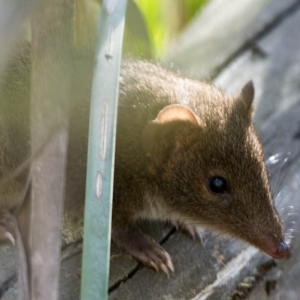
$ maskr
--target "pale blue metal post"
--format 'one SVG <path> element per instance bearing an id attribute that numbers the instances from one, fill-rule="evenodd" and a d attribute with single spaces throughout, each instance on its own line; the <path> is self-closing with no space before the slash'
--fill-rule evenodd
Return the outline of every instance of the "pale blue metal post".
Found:
<path id="1" fill-rule="evenodd" d="M 118 98 L 119 74 L 125 15 L 127 0 L 104 0 L 102 3 L 99 18 L 98 41 L 93 83 L 90 116 L 90 125 L 88 151 L 88 158 L 84 228 L 83 258 L 82 271 L 81 300 L 102 300 L 107 299 L 110 251 L 111 219 L 114 166 L 115 140 Z"/>

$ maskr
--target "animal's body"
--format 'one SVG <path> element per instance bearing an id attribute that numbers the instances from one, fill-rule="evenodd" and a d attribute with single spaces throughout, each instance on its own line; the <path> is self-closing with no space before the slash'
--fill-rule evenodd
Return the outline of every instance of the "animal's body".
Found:
<path id="1" fill-rule="evenodd" d="M 168 268 L 173 269 L 171 259 L 161 246 L 139 229 L 137 223 L 138 219 L 151 219 L 168 220 L 176 225 L 180 224 L 192 234 L 198 233 L 201 227 L 228 234 L 244 240 L 275 257 L 284 257 L 288 252 L 288 247 L 284 241 L 283 227 L 273 203 L 261 144 L 251 120 L 254 91 L 252 81 L 245 85 L 240 94 L 234 97 L 209 84 L 185 78 L 148 62 L 124 61 L 121 69 L 115 165 L 112 231 L 113 240 L 146 265 L 167 272 Z M 75 208 L 73 216 L 81 212 L 82 200 L 67 197 L 66 202 L 67 214 L 72 219 L 72 207 Z M 77 184 L 71 177 L 76 174 L 83 174 L 74 169 L 75 165 L 70 161 L 67 186 L 67 192 Z M 76 147 L 71 147 L 69 151 L 76 151 Z M 83 193 L 82 185 L 77 183 Z"/>
<path id="2" fill-rule="evenodd" d="M 128 60 L 123 62 L 121 70 L 115 165 L 112 231 L 112 239 L 136 258 L 146 265 L 166 272 L 173 267 L 170 257 L 159 244 L 140 230 L 137 224 L 138 219 L 149 219 L 170 220 L 173 224 L 182 226 L 193 234 L 197 234 L 200 227 L 231 235 L 244 240 L 275 257 L 283 257 L 288 253 L 289 247 L 284 241 L 283 227 L 273 203 L 264 160 L 262 147 L 251 120 L 252 106 L 254 91 L 252 83 L 248 83 L 236 97 L 227 95 L 213 85 L 186 78 L 153 64 L 146 62 Z M 77 224 L 82 222 L 85 192 L 86 152 L 88 133 L 89 102 L 92 74 L 92 58 L 85 60 L 74 59 L 73 82 L 70 117 L 70 131 L 66 187 L 64 236 L 73 235 Z M 1 101 L 2 105 L 0 114 L 1 136 L 0 175 L 4 175 L 29 157 L 30 135 L 29 111 L 30 81 L 30 61 L 26 52 L 27 60 L 22 59 L 16 65 L 24 65 L 14 79 L 15 70 L 13 64 L 11 77 L 6 78 L 1 91 Z M 0 222 L 0 239 L 12 238 L 6 234 L 14 232 L 6 218 L 8 212 L 14 213 L 21 204 L 20 199 L 13 193 L 20 194 L 26 183 L 26 175 L 1 187 L 0 212 L 4 216 Z M 13 119 L 8 116 L 14 103 L 6 100 L 12 98 L 22 106 L 17 106 Z M 9 89 L 11 81 L 20 82 L 13 90 Z"/>

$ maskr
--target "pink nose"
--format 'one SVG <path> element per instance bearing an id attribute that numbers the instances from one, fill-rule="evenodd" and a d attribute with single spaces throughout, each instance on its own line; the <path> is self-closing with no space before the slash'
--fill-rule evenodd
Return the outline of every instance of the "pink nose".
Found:
<path id="1" fill-rule="evenodd" d="M 289 245 L 284 242 L 280 242 L 276 250 L 273 254 L 272 256 L 275 258 L 282 258 L 288 255 L 289 255 L 290 251 L 290 249 Z"/>

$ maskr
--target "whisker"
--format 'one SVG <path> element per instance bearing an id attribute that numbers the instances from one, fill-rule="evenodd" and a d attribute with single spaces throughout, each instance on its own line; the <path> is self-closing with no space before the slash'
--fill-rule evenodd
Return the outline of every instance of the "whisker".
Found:
<path id="1" fill-rule="evenodd" d="M 286 175 L 286 172 L 282 172 L 283 169 L 286 165 L 290 157 L 291 153 L 289 152 L 282 152 L 270 156 L 265 162 L 265 164 L 267 167 L 269 174 L 270 178 L 270 182 L 275 195 L 277 195 L 279 189 L 282 182 Z"/>
<path id="2" fill-rule="evenodd" d="M 288 217 L 286 218 L 295 217 L 299 218 L 299 216 L 300 214 L 296 212 L 292 213 L 293 212 L 287 212 L 283 214 L 282 213 L 282 217 L 284 220 L 286 215 Z"/>
<path id="3" fill-rule="evenodd" d="M 210 241 L 214 239 L 217 239 L 221 237 L 226 236 L 227 236 L 229 240 L 230 239 L 234 238 L 232 236 L 228 237 L 228 236 L 230 233 L 230 232 L 226 230 L 227 231 L 221 231 L 221 232 L 219 231 L 218 233 L 214 232 L 210 232 L 212 233 L 212 236 L 209 238 L 207 238 L 207 241 Z"/>
<path id="4" fill-rule="evenodd" d="M 299 232 L 299 230 L 294 228 L 290 228 L 285 231 L 286 235 L 288 233 L 294 233 Z"/>
<path id="5" fill-rule="evenodd" d="M 283 207 L 278 210 L 280 211 L 278 212 L 283 213 L 288 209 L 294 210 L 294 206 L 285 206 L 287 207 Z"/>
<path id="6" fill-rule="evenodd" d="M 299 226 L 295 226 L 295 224 L 290 225 L 292 226 L 284 226 L 284 233 L 288 232 L 288 230 L 294 230 L 296 232 L 299 228 Z"/>
<path id="7" fill-rule="evenodd" d="M 277 153 L 268 157 L 265 161 L 266 166 L 269 167 L 275 165 L 277 165 L 279 163 L 285 164 L 287 161 L 291 154 L 291 152 L 280 152 L 278 153 Z"/>

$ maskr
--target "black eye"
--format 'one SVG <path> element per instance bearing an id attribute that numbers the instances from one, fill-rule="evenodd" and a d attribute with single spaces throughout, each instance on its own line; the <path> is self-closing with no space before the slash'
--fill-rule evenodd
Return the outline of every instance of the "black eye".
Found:
<path id="1" fill-rule="evenodd" d="M 208 187 L 211 192 L 217 194 L 222 194 L 226 192 L 227 190 L 227 184 L 225 179 L 224 178 L 217 176 L 213 176 L 215 177 L 210 177 L 208 180 Z"/>

